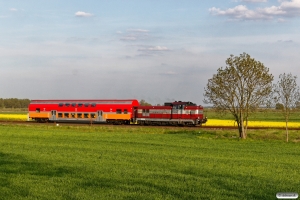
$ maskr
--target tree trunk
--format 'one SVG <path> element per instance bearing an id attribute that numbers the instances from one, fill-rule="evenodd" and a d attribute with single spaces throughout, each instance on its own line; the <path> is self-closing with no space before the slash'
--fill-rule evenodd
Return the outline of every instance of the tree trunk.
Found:
<path id="1" fill-rule="evenodd" d="M 240 117 L 241 131 L 241 137 L 242 139 L 246 139 L 244 127 L 244 123 L 243 114 L 242 112 L 240 116 L 242 117 Z"/>
<path id="2" fill-rule="evenodd" d="M 239 133 L 240 138 L 245 139 L 246 139 L 245 131 L 244 128 L 243 121 L 240 119 L 238 123 L 237 121 Z"/>

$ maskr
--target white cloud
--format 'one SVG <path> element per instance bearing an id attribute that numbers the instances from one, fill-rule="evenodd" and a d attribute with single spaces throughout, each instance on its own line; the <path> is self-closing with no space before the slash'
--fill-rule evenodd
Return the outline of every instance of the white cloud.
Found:
<path id="1" fill-rule="evenodd" d="M 143 48 L 139 49 L 139 51 L 168 51 L 170 50 L 166 47 L 162 46 L 155 46 L 151 47 Z"/>
<path id="2" fill-rule="evenodd" d="M 281 17 L 281 18 L 277 20 L 283 22 L 283 17 L 296 17 L 300 16 L 300 0 L 290 0 L 292 1 L 284 0 L 279 0 L 280 5 L 278 6 L 273 6 L 262 8 L 257 8 L 253 10 L 249 9 L 244 5 L 239 5 L 233 8 L 231 8 L 224 10 L 214 7 L 210 8 L 209 10 L 212 15 L 221 16 L 226 16 L 232 19 L 245 20 L 258 20 L 273 19 L 277 17 Z M 243 2 L 264 2 L 266 1 L 260 0 L 243 0 Z"/>
<path id="3" fill-rule="evenodd" d="M 233 8 L 230 8 L 226 10 L 222 10 L 214 7 L 209 9 L 209 10 L 213 15 L 226 16 L 227 16 L 234 19 L 247 19 L 251 20 L 260 19 L 269 18 L 269 17 L 258 12 L 251 10 L 249 10 L 246 6 L 242 5 L 239 5 Z"/>
<path id="4" fill-rule="evenodd" d="M 127 32 L 135 32 L 144 33 L 148 33 L 149 31 L 150 30 L 138 29 L 128 29 Z"/>
<path id="5" fill-rule="evenodd" d="M 122 39 L 120 40 L 127 41 L 136 41 L 137 39 L 137 37 L 133 36 L 125 36 L 120 38 Z"/>
<path id="6" fill-rule="evenodd" d="M 241 0 L 241 2 L 247 2 L 254 3 L 267 2 L 267 0 Z"/>
<path id="7" fill-rule="evenodd" d="M 125 34 L 123 34 L 121 38 L 120 39 L 120 40 L 125 41 L 136 41 L 145 40 L 149 39 L 149 34 L 147 33 L 151 32 L 149 30 L 141 29 L 127 29 Z M 119 34 L 122 34 L 122 32 L 120 31 L 116 32 Z"/>
<path id="8" fill-rule="evenodd" d="M 93 14 L 80 11 L 79 11 L 75 13 L 75 16 L 78 17 L 89 17 L 93 16 Z"/>
<path id="9" fill-rule="evenodd" d="M 16 8 L 11 8 L 8 10 L 13 11 L 15 11 L 13 12 L 18 11 Z"/>

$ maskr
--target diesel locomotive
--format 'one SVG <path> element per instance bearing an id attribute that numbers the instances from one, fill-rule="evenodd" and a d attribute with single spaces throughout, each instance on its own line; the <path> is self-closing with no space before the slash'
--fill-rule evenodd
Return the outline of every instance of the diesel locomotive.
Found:
<path id="1" fill-rule="evenodd" d="M 124 100 L 32 100 L 29 105 L 28 112 L 29 110 L 29 118 L 38 122 L 46 122 L 50 121 L 55 122 L 76 122 L 97 123 L 120 124 L 160 125 L 199 125 L 206 123 L 207 119 L 204 115 L 203 111 L 203 107 L 190 102 L 175 101 L 175 102 L 166 103 L 162 106 L 140 106 L 138 100 L 134 99 L 126 99 Z"/>

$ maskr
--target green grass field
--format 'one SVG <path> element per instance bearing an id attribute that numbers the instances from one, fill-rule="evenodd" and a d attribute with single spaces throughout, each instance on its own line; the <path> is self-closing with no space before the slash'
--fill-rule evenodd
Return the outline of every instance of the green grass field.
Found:
<path id="1" fill-rule="evenodd" d="M 281 122 L 285 121 L 284 117 L 282 112 L 277 110 L 271 109 L 264 109 L 256 111 L 255 113 L 251 113 L 249 117 L 249 121 L 272 121 Z M 215 110 L 210 108 L 207 108 L 203 110 L 208 119 L 224 119 L 228 120 L 229 119 L 233 119 L 233 116 L 229 112 L 223 113 L 216 112 Z M 298 109 L 290 114 L 290 118 L 289 121 L 292 122 L 300 122 L 300 112 Z"/>
<path id="2" fill-rule="evenodd" d="M 236 132 L 224 131 L 214 131 L 171 128 L 164 129 L 155 127 L 91 126 L 82 126 L 72 127 L 65 124 L 57 127 L 52 125 L 24 126 L 0 125 L 0 199 L 227 199 L 274 199 L 277 192 L 299 192 L 300 178 L 299 168 L 300 164 L 300 143 L 296 142 L 287 143 L 283 142 L 284 132 L 273 130 L 262 133 L 250 131 L 248 140 L 238 140 Z M 295 139 L 300 138 L 299 131 L 290 131 Z"/>

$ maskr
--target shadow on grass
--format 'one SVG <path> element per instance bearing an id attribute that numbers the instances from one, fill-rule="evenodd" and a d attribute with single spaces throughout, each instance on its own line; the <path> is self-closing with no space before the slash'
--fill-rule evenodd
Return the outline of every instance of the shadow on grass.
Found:
<path id="1" fill-rule="evenodd" d="M 32 179 L 35 180 L 37 179 L 32 176 L 42 176 L 47 178 L 58 177 L 62 177 L 68 174 L 72 174 L 75 170 L 65 167 L 55 167 L 50 164 L 46 163 L 42 163 L 37 161 L 33 161 L 19 155 L 2 153 L 0 151 L 0 192 L 1 196 L 0 199 L 7 199 L 10 195 L 22 197 L 28 197 L 30 194 L 30 185 L 25 184 Z M 24 181 L 24 184 L 17 182 L 14 178 L 20 181 Z"/>
<path id="2" fill-rule="evenodd" d="M 266 179 L 257 175 L 253 174 L 238 174 L 240 175 L 225 174 L 218 172 L 213 173 L 211 172 L 206 173 L 207 177 L 210 177 L 210 185 L 215 188 L 219 191 L 221 191 L 224 198 L 235 197 L 237 199 L 262 200 L 275 199 L 278 192 L 283 191 L 288 191 L 290 192 L 297 188 L 297 183 L 293 184 L 291 183 L 286 185 L 280 184 L 274 180 Z"/>
<path id="3" fill-rule="evenodd" d="M 170 182 L 166 179 L 171 179 L 175 177 L 170 177 L 166 174 L 165 176 L 160 174 L 154 177 L 163 180 L 158 182 L 152 177 L 149 179 L 145 178 L 132 178 L 128 179 L 116 178 L 92 178 L 88 180 L 85 180 L 80 183 L 80 188 L 85 189 L 89 189 L 96 188 L 105 191 L 113 191 L 112 193 L 110 192 L 103 193 L 103 198 L 114 199 L 160 199 L 185 199 L 190 200 L 195 199 L 199 199 L 197 195 L 193 194 L 193 192 L 189 191 L 185 191 L 185 192 L 178 187 L 175 187 L 174 184 L 170 185 L 169 186 Z"/>
<path id="4" fill-rule="evenodd" d="M 238 199 L 261 200 L 276 199 L 276 193 L 282 191 L 293 191 L 297 188 L 298 184 L 297 183 L 288 185 L 289 186 L 280 187 L 278 183 L 270 181 L 269 179 L 264 179 L 263 177 L 259 177 L 254 174 L 229 174 L 211 170 L 203 169 L 203 171 L 199 171 L 199 169 L 190 168 L 183 170 L 179 170 L 175 173 L 179 174 L 183 174 L 188 177 L 192 177 L 199 180 L 204 187 L 204 193 L 210 194 L 214 194 L 209 198 L 224 199 Z"/>

